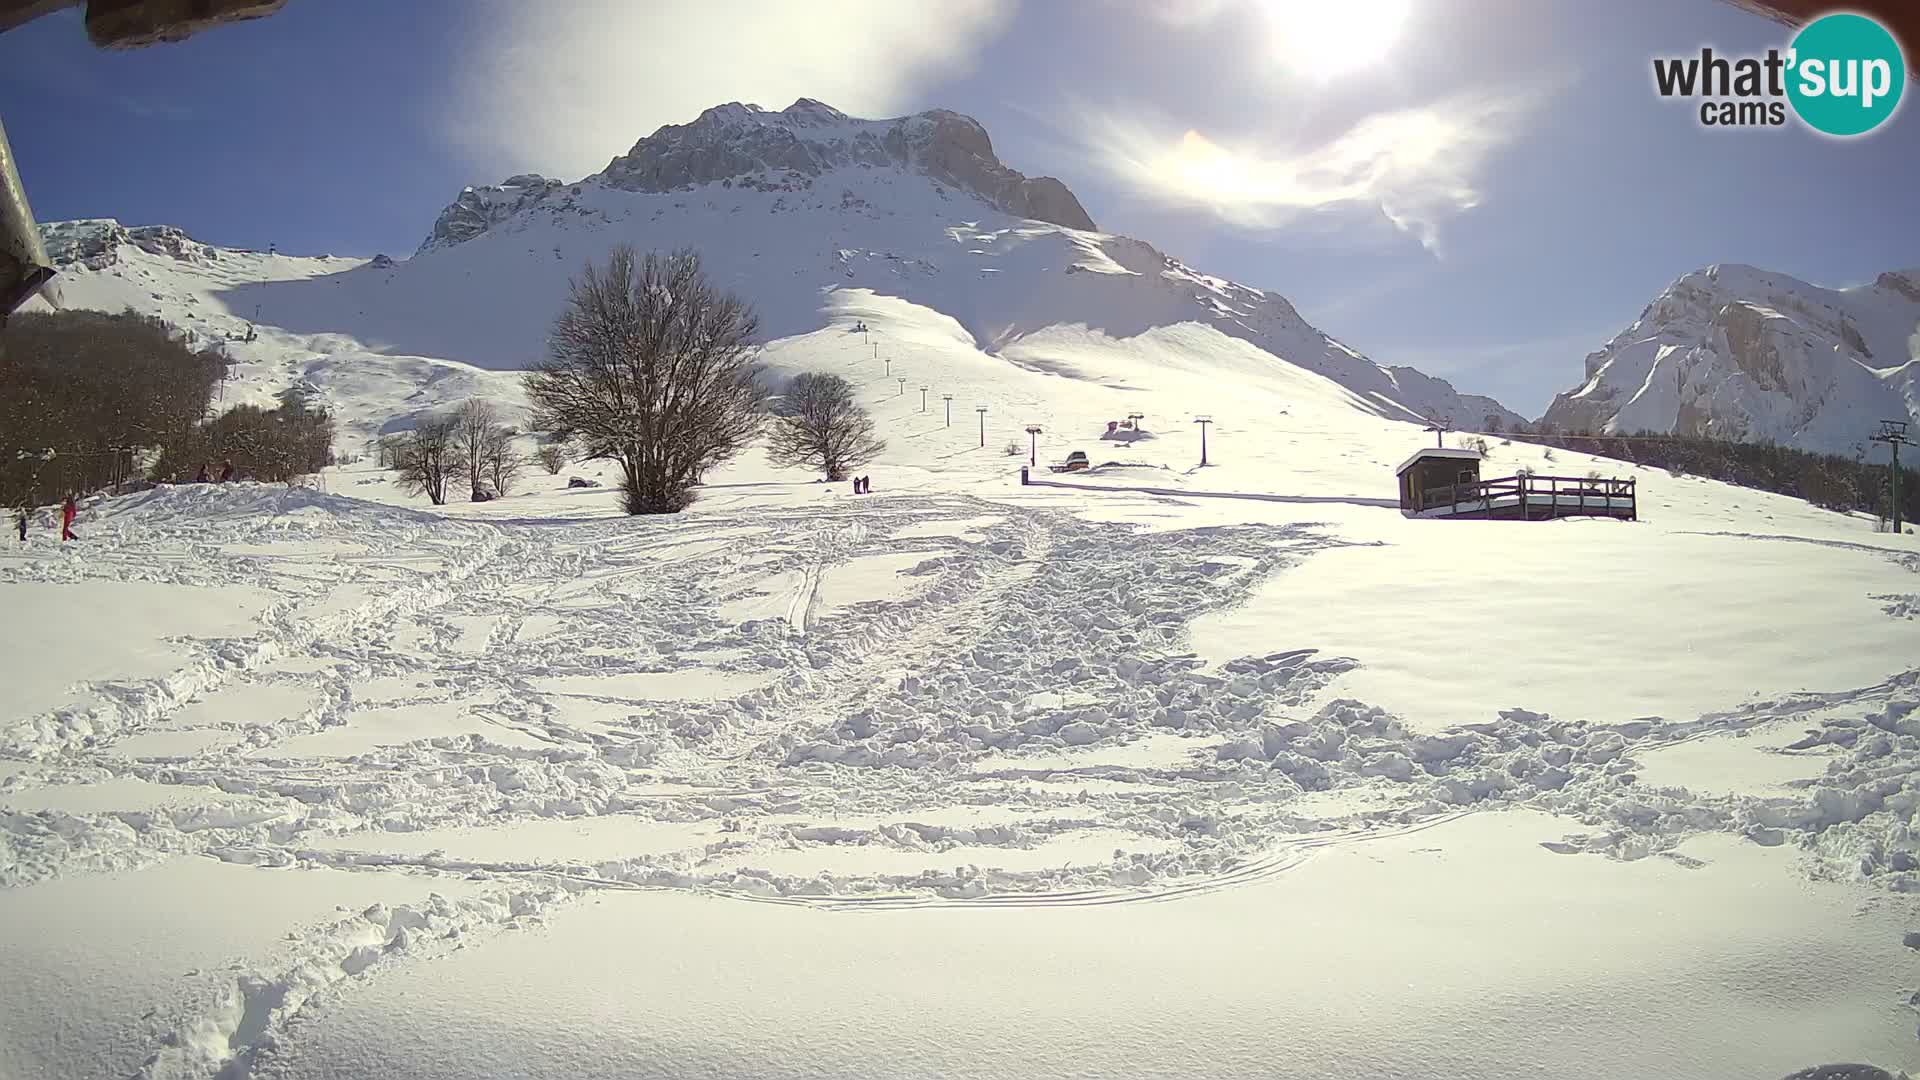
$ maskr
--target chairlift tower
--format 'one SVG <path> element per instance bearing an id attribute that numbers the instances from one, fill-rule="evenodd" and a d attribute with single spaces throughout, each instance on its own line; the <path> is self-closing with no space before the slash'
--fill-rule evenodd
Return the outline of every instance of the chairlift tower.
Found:
<path id="1" fill-rule="evenodd" d="M 954 395 L 950 394 L 943 394 L 942 397 L 945 404 L 945 426 L 950 428 L 951 424 L 951 402 Z"/>
<path id="2" fill-rule="evenodd" d="M 1208 427 L 1212 421 L 1210 416 L 1201 416 L 1195 418 L 1193 422 L 1200 425 L 1201 437 L 1201 453 L 1200 466 L 1208 466 L 1207 447 L 1207 433 Z"/>
<path id="3" fill-rule="evenodd" d="M 985 443 L 984 436 L 984 420 L 988 410 L 988 406 L 981 405 L 976 407 L 976 411 L 979 415 L 980 429 L 980 447 L 984 448 Z"/>
<path id="4" fill-rule="evenodd" d="M 896 396 L 904 396 L 904 390 L 907 380 L 905 377 L 895 377 L 899 385 L 899 389 Z"/>
<path id="5" fill-rule="evenodd" d="M 1424 430 L 1436 433 L 1436 448 L 1444 448 L 1444 434 L 1453 430 L 1453 424 L 1451 416 L 1443 419 L 1439 418 L 1430 418 L 1430 423 Z"/>
<path id="6" fill-rule="evenodd" d="M 1044 431 L 1040 425 L 1027 425 L 1025 430 L 1030 436 L 1030 466 L 1037 466 L 1037 436 Z"/>
<path id="7" fill-rule="evenodd" d="M 1916 444 L 1907 434 L 1908 422 L 1897 420 L 1883 420 L 1878 434 L 1871 436 L 1871 441 L 1888 443 L 1891 453 L 1891 520 L 1894 534 L 1900 535 L 1902 527 L 1900 490 L 1901 476 L 1899 456 L 1901 446 Z"/>
<path id="8" fill-rule="evenodd" d="M 926 397 L 929 387 L 924 384 L 918 388 L 921 396 L 920 412 L 925 413 L 927 410 Z"/>

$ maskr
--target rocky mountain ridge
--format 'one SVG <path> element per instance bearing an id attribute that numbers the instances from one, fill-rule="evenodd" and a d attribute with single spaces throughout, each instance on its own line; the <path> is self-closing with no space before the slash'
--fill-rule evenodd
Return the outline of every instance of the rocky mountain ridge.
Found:
<path id="1" fill-rule="evenodd" d="M 1668 286 L 1630 326 L 1585 359 L 1583 384 L 1556 397 L 1540 421 L 1556 429 L 1622 433 L 1672 433 L 1781 444 L 1803 449 L 1846 454 L 1862 452 L 1880 420 L 1920 416 L 1920 269 L 1881 273 L 1871 285 L 1829 290 L 1783 274 L 1740 264 L 1720 264 L 1687 273 Z"/>
<path id="2" fill-rule="evenodd" d="M 1096 226 L 1072 192 L 1055 177 L 1027 177 L 999 162 L 984 126 L 959 112 L 937 109 L 891 120 L 860 120 L 815 100 L 803 98 L 778 113 L 738 102 L 712 107 L 688 124 L 663 126 L 611 161 L 605 170 L 571 185 L 539 174 L 520 174 L 492 186 L 465 189 L 442 213 L 418 251 L 422 254 L 456 245 L 536 206 L 566 213 L 588 185 L 646 193 L 686 192 L 707 184 L 786 192 L 806 190 L 826 172 L 849 168 L 910 170 L 975 195 L 1010 215 L 1091 231 Z"/>

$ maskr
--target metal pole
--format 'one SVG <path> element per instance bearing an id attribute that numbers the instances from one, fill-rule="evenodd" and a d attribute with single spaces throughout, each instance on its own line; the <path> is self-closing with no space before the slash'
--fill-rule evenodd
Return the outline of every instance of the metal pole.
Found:
<path id="1" fill-rule="evenodd" d="M 1028 425 L 1025 429 L 1030 436 L 1030 466 L 1037 466 L 1037 436 L 1044 429 L 1039 425 Z"/>
<path id="2" fill-rule="evenodd" d="M 919 388 L 921 396 L 920 410 L 923 414 L 926 410 L 926 396 L 928 389 L 925 385 Z"/>
<path id="3" fill-rule="evenodd" d="M 1889 439 L 1891 454 L 1891 495 L 1892 501 L 1891 518 L 1894 535 L 1901 534 L 1902 526 L 1900 490 L 1901 479 L 1899 453 L 1901 441 Z"/>
<path id="4" fill-rule="evenodd" d="M 951 402 L 953 395 L 949 394 L 943 394 L 943 400 L 945 407 L 945 426 L 950 428 L 951 424 Z"/>
<path id="5" fill-rule="evenodd" d="M 899 377 L 897 381 L 899 385 L 899 389 L 896 396 L 904 396 L 904 387 L 907 380 L 903 377 Z"/>
<path id="6" fill-rule="evenodd" d="M 1207 443 L 1207 429 L 1212 420 L 1208 417 L 1199 417 L 1193 421 L 1201 426 L 1201 455 L 1200 466 L 1208 466 Z"/>
<path id="7" fill-rule="evenodd" d="M 7 139 L 4 127 L 0 125 L 0 326 L 4 326 L 11 314 L 44 287 L 56 274 L 47 255 L 18 174 L 14 156 Z"/>
<path id="8" fill-rule="evenodd" d="M 1902 507 L 1900 495 L 1901 476 L 1899 454 L 1901 446 L 1914 443 L 1906 435 L 1907 421 L 1886 420 L 1881 422 L 1881 431 L 1876 435 L 1871 437 L 1871 441 L 1887 442 L 1891 452 L 1890 492 L 1892 504 L 1890 517 L 1894 534 L 1899 535 L 1902 530 Z"/>
<path id="9" fill-rule="evenodd" d="M 977 406 L 976 410 L 979 416 L 980 430 L 980 447 L 984 449 L 984 420 L 987 410 L 987 406 Z"/>

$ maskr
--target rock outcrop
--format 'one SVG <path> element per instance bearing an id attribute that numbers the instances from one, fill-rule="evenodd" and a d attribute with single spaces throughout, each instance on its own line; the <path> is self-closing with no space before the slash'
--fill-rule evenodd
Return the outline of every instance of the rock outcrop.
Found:
<path id="1" fill-rule="evenodd" d="M 1879 420 L 1920 416 L 1920 361 L 1915 361 L 1916 332 L 1920 332 L 1920 271 L 1882 273 L 1872 285 L 1834 291 L 1747 265 L 1712 266 L 1683 276 L 1663 291 L 1632 325 L 1586 359 L 1584 384 L 1556 397 L 1540 422 L 1555 429 L 1620 433 L 1655 432 L 1781 443 L 1803 449 L 1849 454 L 1863 450 Z"/>
<path id="2" fill-rule="evenodd" d="M 567 201 L 589 185 L 646 193 L 681 191 L 712 184 L 776 191 L 804 191 L 826 172 L 849 168 L 892 168 L 917 173 L 970 194 L 1011 215 L 1092 231 L 1096 225 L 1069 189 L 1055 177 L 1026 177 L 998 161 L 985 128 L 972 118 L 947 110 L 932 110 L 903 118 L 876 121 L 853 118 L 818 101 L 803 98 L 778 113 L 754 105 L 731 103 L 708 109 L 689 124 L 664 126 L 609 163 L 606 169 L 571 186 L 536 174 L 512 177 L 498 185 L 464 190 L 442 213 L 419 250 L 423 253 L 461 243 L 532 207 L 566 209 Z"/>
<path id="3" fill-rule="evenodd" d="M 112 219 L 86 219 L 51 223 L 41 226 L 42 239 L 49 258 L 57 265 L 77 263 L 93 269 L 102 269 L 116 262 L 120 245 L 132 245 L 151 254 L 166 256 L 184 262 L 205 265 L 219 260 L 219 249 L 194 240 L 178 227 L 161 225 L 127 227 Z"/>
<path id="4" fill-rule="evenodd" d="M 813 99 L 801 99 L 778 113 L 735 102 L 709 109 L 688 125 L 666 125 L 611 162 L 601 175 L 611 187 L 661 193 L 710 183 L 774 177 L 773 183 L 807 181 L 833 169 L 854 166 L 907 168 L 978 195 L 1009 214 L 1092 231 L 1095 224 L 1064 184 L 1051 177 L 1028 178 L 998 161 L 985 128 L 972 118 L 945 109 L 887 121 L 858 120 Z"/>
<path id="5" fill-rule="evenodd" d="M 421 252 L 462 243 L 521 212 L 567 187 L 562 182 L 534 174 L 523 174 L 509 178 L 498 185 L 464 189 L 438 216 L 428 237 L 420 247 Z"/>

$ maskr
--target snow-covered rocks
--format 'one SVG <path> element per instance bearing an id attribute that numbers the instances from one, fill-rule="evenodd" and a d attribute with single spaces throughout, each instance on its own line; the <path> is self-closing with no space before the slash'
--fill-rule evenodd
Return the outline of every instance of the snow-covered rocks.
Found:
<path id="1" fill-rule="evenodd" d="M 220 249 L 194 240 L 177 227 L 164 225 L 126 227 L 112 219 L 87 219 L 51 223 L 41 226 L 42 238 L 50 258 L 56 265 L 76 263 L 89 269 L 104 269 L 118 261 L 118 247 L 123 244 L 135 247 L 150 254 L 164 256 L 184 263 L 203 264 L 219 259 Z"/>
<path id="2" fill-rule="evenodd" d="M 544 202 L 567 187 L 562 182 L 533 174 L 523 174 L 509 178 L 498 185 L 464 189 L 438 216 L 428 236 L 419 249 L 421 253 L 465 242 L 521 212 Z M 556 202 L 553 206 L 560 208 L 565 204 Z"/>
<path id="3" fill-rule="evenodd" d="M 878 169 L 914 173 L 956 187 L 1013 216 L 1092 231 L 1094 223 L 1065 185 L 1050 177 L 1028 178 L 1000 163 L 982 126 L 971 118 L 943 109 L 892 120 L 858 120 L 819 102 L 803 98 L 779 113 L 736 102 L 710 108 L 688 124 L 664 126 L 612 161 L 604 171 L 570 185 L 531 173 L 512 177 L 495 186 L 465 189 L 442 213 L 419 250 L 423 254 L 461 244 L 522 213 L 536 209 L 562 216 L 579 209 L 573 200 L 587 186 L 653 194 L 688 191 L 709 186 L 771 192 L 806 192 L 822 177 L 839 169 Z"/>
<path id="4" fill-rule="evenodd" d="M 610 163 L 601 177 L 610 186 L 642 192 L 667 192 L 716 183 L 737 183 L 778 190 L 799 190 L 829 171 L 850 167 L 909 169 L 972 193 L 1011 215 L 1091 231 L 1095 224 L 1066 187 L 1053 177 L 1028 178 L 1000 163 L 984 128 L 972 118 L 947 110 L 934 110 L 894 120 L 860 120 L 806 97 L 775 113 L 735 102 L 707 110 L 690 124 L 665 126 Z"/>
<path id="5" fill-rule="evenodd" d="M 1803 449 L 1850 455 L 1862 451 L 1881 418 L 1920 417 L 1920 345 L 1920 291 L 1914 270 L 1884 273 L 1871 285 L 1835 291 L 1745 265 L 1725 264 L 1688 273 L 1669 286 L 1631 326 L 1585 360 L 1585 384 L 1556 398 L 1541 421 L 1558 429 L 1629 433 L 1648 431 L 1779 443 Z"/>

